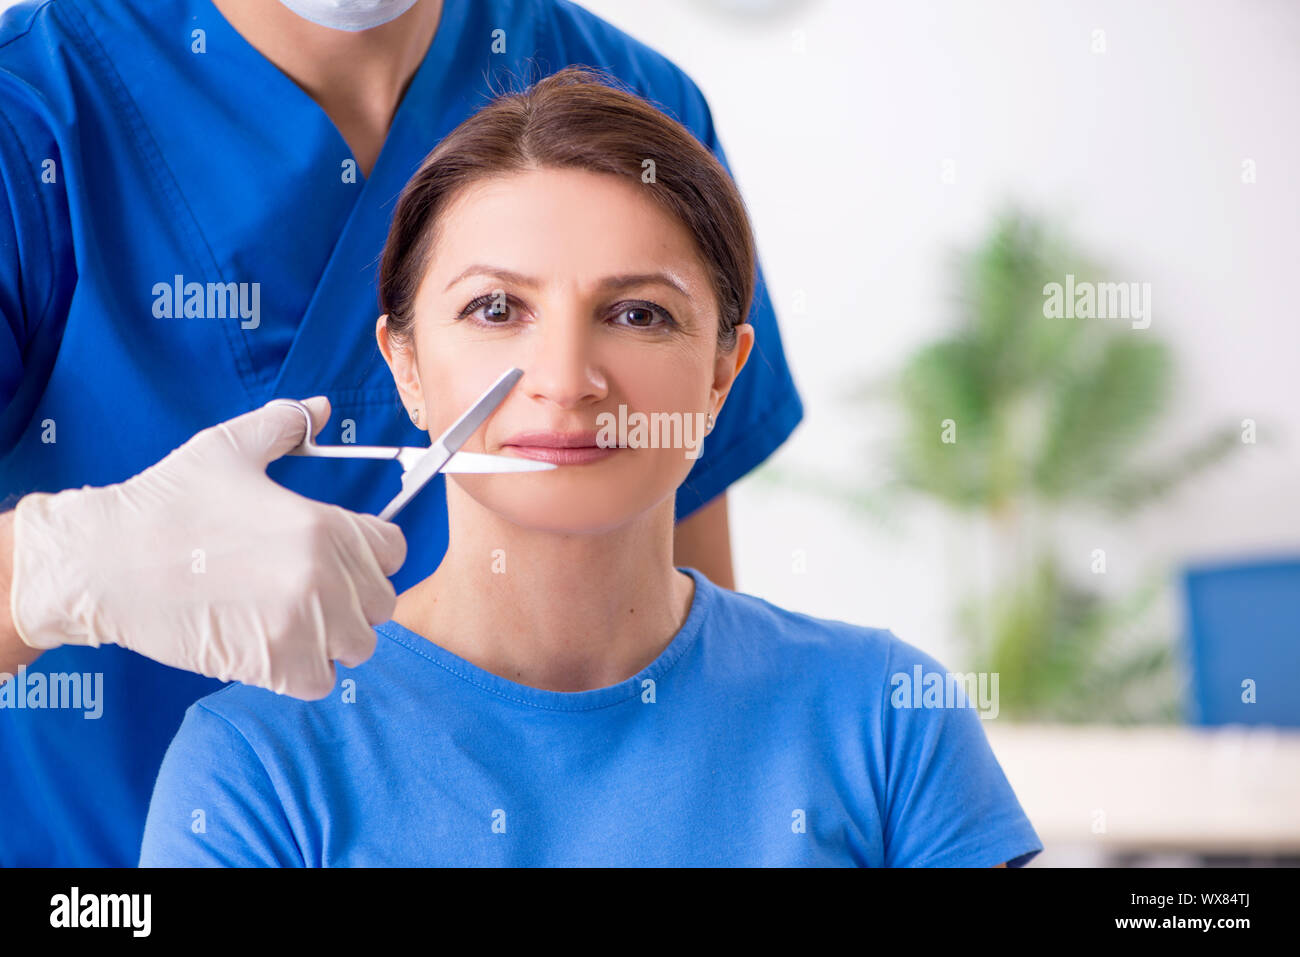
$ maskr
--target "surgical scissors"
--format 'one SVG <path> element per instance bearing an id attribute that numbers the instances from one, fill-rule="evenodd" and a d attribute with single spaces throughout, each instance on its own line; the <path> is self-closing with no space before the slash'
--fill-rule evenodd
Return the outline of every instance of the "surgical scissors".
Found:
<path id="1" fill-rule="evenodd" d="M 512 368 L 505 373 L 449 428 L 427 448 L 349 445 L 319 445 L 313 440 L 311 412 L 303 402 L 292 399 L 275 399 L 269 404 L 285 404 L 299 409 L 308 424 L 303 442 L 286 453 L 310 457 L 386 459 L 398 460 L 403 470 L 401 490 L 379 514 L 380 519 L 391 520 L 437 473 L 500 473 L 541 471 L 556 468 L 556 464 L 512 457 L 459 451 L 461 446 L 496 409 L 523 375 L 522 369 Z"/>

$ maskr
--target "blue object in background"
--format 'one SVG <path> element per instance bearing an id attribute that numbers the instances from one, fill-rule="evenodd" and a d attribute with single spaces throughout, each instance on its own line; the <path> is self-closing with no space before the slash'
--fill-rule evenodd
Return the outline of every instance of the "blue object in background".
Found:
<path id="1" fill-rule="evenodd" d="M 1195 567 L 1185 570 L 1184 579 L 1193 696 L 1189 704 L 1188 722 L 1199 725 L 1268 725 L 1300 727 L 1300 557 Z M 1254 682 L 1254 702 L 1243 701 L 1245 680 Z"/>

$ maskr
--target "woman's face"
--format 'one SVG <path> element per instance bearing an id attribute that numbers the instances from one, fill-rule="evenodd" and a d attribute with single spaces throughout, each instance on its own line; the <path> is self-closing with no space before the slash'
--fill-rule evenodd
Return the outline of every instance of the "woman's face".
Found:
<path id="1" fill-rule="evenodd" d="M 714 292 L 689 232 L 645 193 L 657 186 L 629 178 L 578 170 L 542 169 L 486 179 L 467 188 L 451 202 L 440 223 L 440 237 L 414 302 L 413 342 L 390 343 L 383 317 L 376 328 L 379 342 L 407 408 L 421 410 L 421 423 L 433 437 L 443 432 L 507 369 L 518 366 L 525 374 L 503 403 L 462 448 L 467 451 L 559 461 L 558 468 L 544 472 L 449 476 L 477 502 L 520 526 L 562 532 L 598 532 L 619 526 L 671 497 L 701 452 L 706 414 L 718 412 L 752 345 L 752 327 L 741 325 L 735 349 L 723 354 L 717 349 L 718 315 Z M 557 451 L 556 445 L 584 446 Z"/>

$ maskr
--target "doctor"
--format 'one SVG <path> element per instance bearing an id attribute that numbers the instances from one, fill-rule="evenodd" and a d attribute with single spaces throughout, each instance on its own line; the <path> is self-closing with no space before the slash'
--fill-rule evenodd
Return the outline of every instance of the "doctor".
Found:
<path id="1" fill-rule="evenodd" d="M 397 193 L 431 148 L 492 92 L 573 62 L 602 66 L 676 116 L 725 162 L 706 101 L 688 78 L 666 59 L 570 2 L 486 0 L 167 0 L 51 0 L 19 4 L 0 25 L 0 497 L 0 569 L 0 681 L 0 798 L 0 866 L 135 864 L 151 789 L 163 754 L 188 705 L 232 678 L 313 699 L 331 692 L 334 660 L 351 667 L 374 650 L 373 624 L 390 618 L 395 594 L 436 569 L 447 545 L 445 485 L 433 482 L 392 525 L 372 518 L 398 487 L 392 463 L 280 459 L 302 434 L 294 410 L 264 406 L 272 398 L 310 396 L 321 441 L 399 445 L 417 442 L 374 343 L 375 271 Z M 762 280 L 752 311 L 755 351 L 676 501 L 676 560 L 732 585 L 725 491 L 782 443 L 803 416 Z M 100 716 L 29 692 L 75 678 L 101 682 Z"/>

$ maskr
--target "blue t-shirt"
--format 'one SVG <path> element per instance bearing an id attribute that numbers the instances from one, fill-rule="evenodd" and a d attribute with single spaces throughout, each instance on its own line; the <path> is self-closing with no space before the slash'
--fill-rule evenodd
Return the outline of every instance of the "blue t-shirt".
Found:
<path id="1" fill-rule="evenodd" d="M 432 45 L 410 82 L 371 174 L 363 176 L 336 126 L 312 99 L 232 28 L 209 0 L 48 0 L 12 6 L 0 19 L 0 509 L 27 493 L 120 483 L 155 463 L 198 431 L 281 397 L 329 396 L 333 413 L 319 440 L 400 447 L 428 441 L 407 419 L 375 340 L 377 265 L 398 194 L 430 150 L 489 97 L 576 62 L 602 67 L 679 120 L 726 164 L 709 107 L 696 85 L 668 59 L 566 0 L 446 0 Z M 83 709 L 0 708 L 0 866 L 131 866 L 137 861 L 148 798 L 163 754 L 188 706 L 223 683 L 164 666 L 117 646 L 56 648 L 27 668 L 22 680 L 47 683 L 72 677 L 102 689 L 102 706 L 93 717 Z M 754 350 L 676 500 L 677 518 L 685 518 L 760 463 L 787 438 L 803 414 L 760 268 L 753 308 Z M 289 457 L 270 464 L 269 476 L 302 495 L 374 515 L 398 492 L 400 471 L 393 463 Z M 407 560 L 392 582 L 399 592 L 433 572 L 446 549 L 445 483 L 440 475 L 397 517 L 408 543 Z M 238 294 L 188 316 L 191 285 L 227 284 Z"/>
<path id="2" fill-rule="evenodd" d="M 682 568 L 696 583 L 688 617 L 669 645 L 646 669 L 616 685 L 575 693 L 536 689 L 492 674 L 392 621 L 380 625 L 377 653 L 357 669 L 341 668 L 333 694 L 310 703 L 235 684 L 192 704 L 164 759 L 147 817 L 141 866 L 968 866 L 1023 865 L 1043 848 L 987 743 L 976 709 L 912 707 L 913 697 L 897 694 L 891 675 L 944 674 L 936 660 L 885 631 L 810 617 L 716 586 L 694 569 Z"/>

